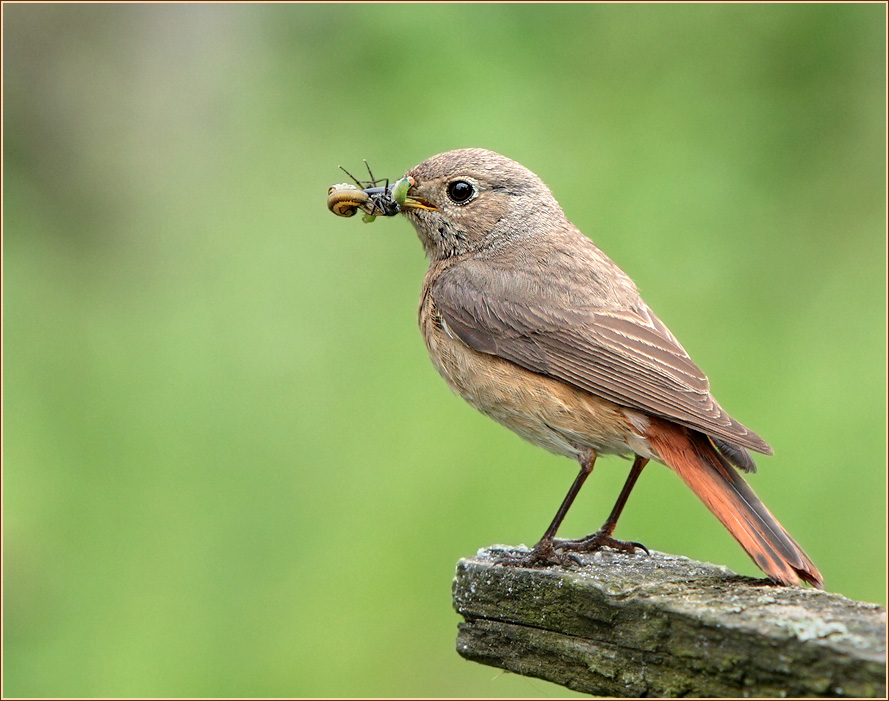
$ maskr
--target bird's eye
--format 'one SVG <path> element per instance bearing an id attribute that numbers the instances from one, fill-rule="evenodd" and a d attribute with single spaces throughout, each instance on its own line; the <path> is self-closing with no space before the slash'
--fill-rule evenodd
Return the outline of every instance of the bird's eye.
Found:
<path id="1" fill-rule="evenodd" d="M 447 187 L 447 193 L 449 198 L 456 204 L 464 204 L 471 200 L 476 193 L 475 187 L 469 182 L 465 180 L 456 180 L 449 183 Z"/>

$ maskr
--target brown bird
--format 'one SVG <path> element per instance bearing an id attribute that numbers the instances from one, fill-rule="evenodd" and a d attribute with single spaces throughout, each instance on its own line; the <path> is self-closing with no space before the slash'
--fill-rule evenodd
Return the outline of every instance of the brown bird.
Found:
<path id="1" fill-rule="evenodd" d="M 432 362 L 451 388 L 474 407 L 538 446 L 579 461 L 581 469 L 547 531 L 527 556 L 504 560 L 504 565 L 569 564 L 573 552 L 611 547 L 631 553 L 642 545 L 612 538 L 618 517 L 635 482 L 650 459 L 666 464 L 691 488 L 770 578 L 782 584 L 822 586 L 822 577 L 812 562 L 737 473 L 756 471 L 748 450 L 770 455 L 773 451 L 763 439 L 728 415 L 711 395 L 709 382 L 669 330 L 645 304 L 631 279 L 570 222 L 542 179 L 518 163 L 488 150 L 464 149 L 436 155 L 406 173 L 398 208 L 415 227 L 430 262 L 420 298 L 419 322 Z M 600 454 L 635 455 L 630 474 L 609 517 L 596 533 L 577 541 L 555 540 L 556 531 Z M 388 191 L 375 188 L 366 190 L 379 201 Z"/>

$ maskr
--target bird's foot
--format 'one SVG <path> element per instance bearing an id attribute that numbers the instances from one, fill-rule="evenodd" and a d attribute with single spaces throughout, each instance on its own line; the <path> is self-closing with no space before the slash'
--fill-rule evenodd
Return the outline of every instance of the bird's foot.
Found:
<path id="1" fill-rule="evenodd" d="M 558 540 L 553 542 L 553 548 L 557 551 L 592 552 L 607 548 L 628 553 L 633 553 L 638 549 L 650 555 L 648 549 L 642 544 L 638 542 L 617 540 L 608 533 L 601 530 L 580 540 Z"/>
<path id="2" fill-rule="evenodd" d="M 525 554 L 505 554 L 494 564 L 510 567 L 532 568 L 538 566 L 558 565 L 567 568 L 573 565 L 583 565 L 580 560 L 575 554 L 559 552 L 556 548 L 553 539 L 541 539 L 531 551 Z"/>

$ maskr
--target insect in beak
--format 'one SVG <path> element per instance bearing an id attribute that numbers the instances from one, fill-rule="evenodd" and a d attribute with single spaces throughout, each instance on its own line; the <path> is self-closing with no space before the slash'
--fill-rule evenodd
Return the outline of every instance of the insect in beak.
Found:
<path id="1" fill-rule="evenodd" d="M 366 160 L 364 160 L 371 180 L 362 182 L 340 166 L 343 171 L 352 179 L 355 185 L 348 183 L 334 184 L 328 191 L 328 208 L 337 215 L 348 217 L 353 216 L 359 208 L 364 212 L 363 217 L 364 222 L 372 222 L 376 216 L 393 216 L 400 211 L 399 204 L 392 196 L 392 191 L 394 186 L 390 186 L 388 179 L 381 181 L 375 178 Z M 386 182 L 382 187 L 377 185 L 381 182 Z M 403 197 L 399 188 L 399 196 Z"/>
<path id="2" fill-rule="evenodd" d="M 436 209 L 431 205 L 419 199 L 408 197 L 407 192 L 417 183 L 412 177 L 404 177 L 390 185 L 387 178 L 383 186 L 378 186 L 379 181 L 374 177 L 369 165 L 365 161 L 371 180 L 362 182 L 358 180 L 347 171 L 340 167 L 356 184 L 344 183 L 333 185 L 328 191 L 328 208 L 338 216 L 351 217 L 360 209 L 363 213 L 363 220 L 370 223 L 378 216 L 393 216 L 408 209 Z"/>

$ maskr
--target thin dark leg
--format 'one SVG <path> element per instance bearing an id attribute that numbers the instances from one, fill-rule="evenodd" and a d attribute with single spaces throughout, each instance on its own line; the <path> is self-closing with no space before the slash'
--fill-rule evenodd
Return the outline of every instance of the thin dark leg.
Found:
<path id="1" fill-rule="evenodd" d="M 636 482 L 643 469 L 649 460 L 637 455 L 627 479 L 609 516 L 601 528 L 595 533 L 580 540 L 574 541 L 560 541 L 555 544 L 556 548 L 563 550 L 592 551 L 607 547 L 627 552 L 633 552 L 638 548 L 648 553 L 647 548 L 639 542 L 621 541 L 612 538 L 619 517 Z"/>
<path id="2" fill-rule="evenodd" d="M 542 537 L 541 540 L 552 540 L 585 481 L 593 469 L 597 455 L 595 451 L 591 451 L 589 455 L 583 457 L 580 461 L 581 466 L 580 471 L 565 497 L 554 518 Z"/>
<path id="3" fill-rule="evenodd" d="M 636 455 L 633 465 L 626 481 L 609 517 L 600 529 L 600 532 L 604 532 L 609 536 L 613 534 L 619 517 L 635 484 L 643 469 L 649 460 Z"/>
<path id="4" fill-rule="evenodd" d="M 595 451 L 591 450 L 580 459 L 580 470 L 559 508 L 551 523 L 540 540 L 528 555 L 519 557 L 509 556 L 503 558 L 497 563 L 503 565 L 529 567 L 539 564 L 559 564 L 566 566 L 571 562 L 580 563 L 575 556 L 559 553 L 554 549 L 554 538 L 556 533 L 582 486 L 593 469 L 597 456 Z"/>

